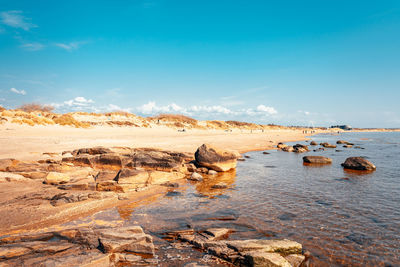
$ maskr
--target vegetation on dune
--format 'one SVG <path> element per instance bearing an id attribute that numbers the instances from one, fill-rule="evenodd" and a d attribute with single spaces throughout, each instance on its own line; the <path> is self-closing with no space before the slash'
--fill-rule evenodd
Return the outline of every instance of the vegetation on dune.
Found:
<path id="1" fill-rule="evenodd" d="M 50 105 L 44 105 L 37 103 L 29 103 L 23 105 L 16 109 L 26 112 L 33 112 L 38 111 L 51 113 L 54 109 L 54 107 Z"/>
<path id="2" fill-rule="evenodd" d="M 197 120 L 187 116 L 179 114 L 160 114 L 160 115 L 153 117 L 149 117 L 148 120 L 155 121 L 165 121 L 169 122 L 185 124 L 189 124 L 194 126 L 197 125 Z"/>
<path id="3" fill-rule="evenodd" d="M 90 124 L 86 122 L 81 122 L 77 120 L 70 114 L 63 114 L 60 116 L 55 116 L 53 119 L 53 121 L 57 124 L 61 125 L 65 125 L 74 126 L 78 128 L 86 128 L 90 127 Z"/>
<path id="4" fill-rule="evenodd" d="M 5 109 L 5 107 L 4 109 L 1 105 L 0 108 L 0 112 L 4 111 Z"/>

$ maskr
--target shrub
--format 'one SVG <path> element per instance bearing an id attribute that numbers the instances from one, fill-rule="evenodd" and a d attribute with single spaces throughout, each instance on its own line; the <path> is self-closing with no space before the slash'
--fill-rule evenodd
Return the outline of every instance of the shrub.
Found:
<path id="1" fill-rule="evenodd" d="M 63 125 L 67 125 L 74 126 L 78 128 L 86 128 L 90 127 L 90 125 L 89 123 L 81 122 L 77 121 L 72 115 L 68 114 L 64 114 L 58 117 L 56 115 L 53 119 L 53 120 L 56 124 Z"/>
<path id="2" fill-rule="evenodd" d="M 16 109 L 21 110 L 27 112 L 41 111 L 42 112 L 52 112 L 54 109 L 54 107 L 50 105 L 44 105 L 37 103 L 29 103 L 23 105 Z"/>
<path id="3" fill-rule="evenodd" d="M 159 121 L 158 120 L 162 121 L 166 121 L 184 123 L 193 125 L 197 125 L 197 120 L 184 115 L 178 114 L 161 114 L 159 115 L 154 117 L 150 117 L 147 119 Z"/>

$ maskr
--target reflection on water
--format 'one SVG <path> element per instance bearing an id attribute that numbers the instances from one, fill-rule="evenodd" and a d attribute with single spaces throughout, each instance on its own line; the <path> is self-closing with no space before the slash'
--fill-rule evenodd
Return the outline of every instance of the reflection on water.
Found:
<path id="1" fill-rule="evenodd" d="M 325 142 L 334 143 L 341 138 L 365 149 L 347 148 L 340 152 L 330 149 L 302 154 L 273 151 L 269 154 L 258 152 L 247 153 L 250 157 L 244 162 L 239 162 L 237 171 L 215 176 L 205 176 L 204 182 L 196 183 L 188 182 L 186 186 L 171 190 L 180 194 L 171 193 L 143 206 L 136 203 L 97 215 L 117 220 L 124 219 L 126 224 L 139 224 L 154 235 L 159 236 L 168 231 L 187 229 L 189 227 L 200 230 L 210 227 L 224 227 L 236 230 L 229 238 L 236 239 L 261 238 L 288 238 L 299 242 L 314 256 L 312 266 L 400 266 L 399 250 L 400 244 L 400 163 L 400 147 L 392 144 L 400 141 L 400 133 L 350 133 L 339 136 L 322 135 L 311 138 L 318 143 Z M 349 156 L 365 156 L 377 166 L 377 170 L 370 173 L 346 171 L 339 165 Z M 301 158 L 306 155 L 319 155 L 333 158 L 332 164 L 315 167 L 303 165 Z M 216 189 L 212 186 L 221 183 L 227 184 L 227 188 Z M 192 257 L 201 256 L 193 253 Z M 161 249 L 161 254 L 167 251 Z"/>
<path id="2" fill-rule="evenodd" d="M 206 179 L 203 179 L 203 181 L 196 183 L 197 182 L 192 182 L 195 186 L 197 193 L 206 196 L 210 197 L 223 196 L 225 192 L 229 189 L 233 189 L 236 175 L 236 170 L 231 170 L 231 171 L 223 173 L 219 173 L 216 175 L 204 175 Z M 216 185 L 218 185 L 221 184 L 226 185 L 226 188 L 216 188 Z"/>

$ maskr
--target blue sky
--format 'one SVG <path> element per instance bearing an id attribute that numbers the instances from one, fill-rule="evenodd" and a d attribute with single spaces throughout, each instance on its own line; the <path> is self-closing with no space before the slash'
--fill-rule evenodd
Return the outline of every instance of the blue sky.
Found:
<path id="1" fill-rule="evenodd" d="M 400 1 L 226 1 L 171 1 L 159 0 L 127 1 L 36 1 L 0 0 L 0 105 L 11 109 L 30 102 L 53 104 L 59 112 L 79 110 L 98 111 L 127 110 L 134 113 L 147 116 L 162 112 L 181 113 L 200 119 L 229 119 L 288 125 L 315 125 L 350 124 L 355 127 L 400 127 Z"/>

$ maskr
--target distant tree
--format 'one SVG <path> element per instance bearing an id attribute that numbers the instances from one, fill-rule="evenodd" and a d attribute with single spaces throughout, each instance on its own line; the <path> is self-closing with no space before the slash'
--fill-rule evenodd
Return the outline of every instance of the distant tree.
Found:
<path id="1" fill-rule="evenodd" d="M 54 109 L 54 107 L 50 105 L 45 105 L 37 103 L 29 103 L 23 105 L 16 109 L 21 110 L 27 112 L 41 111 L 42 112 L 52 112 Z"/>

